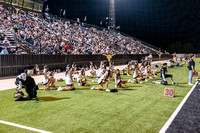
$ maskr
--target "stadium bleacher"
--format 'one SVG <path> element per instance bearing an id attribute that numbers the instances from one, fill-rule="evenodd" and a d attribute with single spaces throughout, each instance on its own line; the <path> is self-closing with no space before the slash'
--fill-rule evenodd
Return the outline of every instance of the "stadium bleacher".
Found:
<path id="1" fill-rule="evenodd" d="M 20 12 L 16 13 L 10 10 L 5 9 L 1 8 L 0 19 L 1 27 L 2 31 L 8 39 L 12 43 L 12 47 L 18 47 L 21 49 L 19 50 L 15 48 L 15 53 L 20 54 L 26 54 L 30 53 L 35 54 L 44 54 L 53 55 L 57 54 L 64 55 L 75 54 L 73 55 L 86 54 L 145 54 L 149 53 L 156 54 L 161 53 L 157 50 L 146 46 L 139 41 L 136 41 L 129 37 L 124 36 L 115 32 L 104 29 L 105 30 L 99 30 L 93 27 L 85 27 L 78 23 L 73 23 L 69 21 L 63 21 L 59 19 L 53 19 L 49 20 L 29 13 L 28 14 Z M 2 48 L 6 46 L 1 45 Z M 9 46 L 9 50 L 12 48 Z"/>

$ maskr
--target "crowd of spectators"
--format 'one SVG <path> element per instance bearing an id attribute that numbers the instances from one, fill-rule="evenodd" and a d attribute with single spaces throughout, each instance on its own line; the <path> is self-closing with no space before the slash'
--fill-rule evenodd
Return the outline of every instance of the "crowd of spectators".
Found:
<path id="1" fill-rule="evenodd" d="M 123 36 L 114 32 L 109 31 L 105 29 L 103 30 L 99 30 L 93 27 L 85 27 L 78 23 L 72 23 L 71 21 L 67 21 L 56 19 L 44 19 L 35 15 L 20 12 L 16 13 L 13 11 L 2 8 L 0 10 L 0 21 L 1 25 L 11 32 L 15 34 L 18 40 L 22 41 L 26 41 L 29 46 L 30 52 L 36 54 L 41 54 L 39 53 L 53 55 L 58 54 L 65 55 L 72 54 L 76 55 L 77 54 L 137 54 L 154 53 L 158 52 L 152 48 L 146 47 L 140 42 L 136 41 L 131 38 Z M 4 41 L 0 43 L 1 48 L 3 49 L 1 54 L 14 53 L 12 49 L 9 48 L 9 52 L 5 50 L 10 46 L 9 40 L 5 36 L 4 32 L 0 31 L 0 38 Z M 16 44 L 15 47 L 20 49 L 20 44 Z M 19 49 L 14 50 L 19 53 Z"/>

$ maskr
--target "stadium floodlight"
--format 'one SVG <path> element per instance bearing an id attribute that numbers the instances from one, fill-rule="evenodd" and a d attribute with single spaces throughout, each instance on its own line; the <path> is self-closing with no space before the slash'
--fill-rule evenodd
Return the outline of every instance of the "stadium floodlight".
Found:
<path id="1" fill-rule="evenodd" d="M 115 0 L 110 0 L 110 4 L 109 13 L 109 26 L 111 29 L 115 29 L 116 25 L 115 18 Z"/>

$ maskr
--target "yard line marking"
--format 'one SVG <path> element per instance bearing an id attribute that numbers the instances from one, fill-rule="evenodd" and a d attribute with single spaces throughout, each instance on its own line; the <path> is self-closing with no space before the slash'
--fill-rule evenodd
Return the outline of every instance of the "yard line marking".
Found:
<path id="1" fill-rule="evenodd" d="M 42 130 L 34 128 L 21 125 L 9 122 L 1 120 L 0 119 L 0 123 L 13 126 L 25 129 L 37 132 L 42 133 L 53 133 L 51 132 Z"/>
<path id="2" fill-rule="evenodd" d="M 166 131 L 169 127 L 175 118 L 176 116 L 179 112 L 189 97 L 197 85 L 197 81 L 195 84 L 188 93 L 179 105 L 171 116 L 162 128 L 159 132 L 160 133 L 165 133 Z"/>

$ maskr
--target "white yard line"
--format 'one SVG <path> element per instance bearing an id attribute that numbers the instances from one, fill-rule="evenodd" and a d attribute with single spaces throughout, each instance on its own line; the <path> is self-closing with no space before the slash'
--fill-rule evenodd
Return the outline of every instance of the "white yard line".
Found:
<path id="1" fill-rule="evenodd" d="M 165 124 L 159 132 L 160 133 L 165 133 L 175 118 L 185 103 L 195 88 L 197 84 L 197 82 L 188 93 L 182 101 L 174 112 Z"/>
<path id="2" fill-rule="evenodd" d="M 9 122 L 1 120 L 0 119 L 0 123 L 12 126 L 21 128 L 33 131 L 41 133 L 53 133 L 51 132 L 42 130 L 34 128 L 21 125 L 14 123 Z"/>

